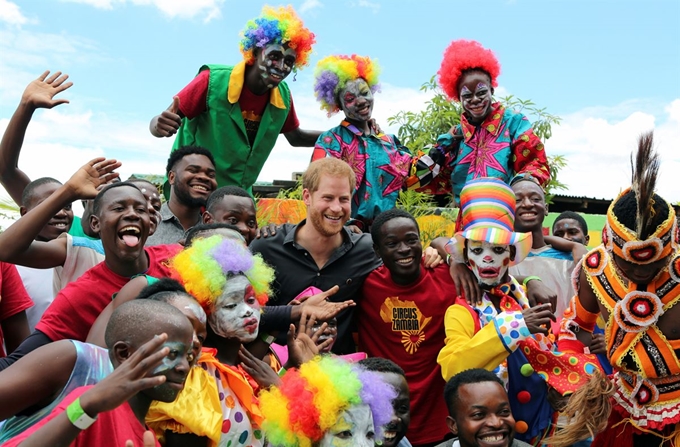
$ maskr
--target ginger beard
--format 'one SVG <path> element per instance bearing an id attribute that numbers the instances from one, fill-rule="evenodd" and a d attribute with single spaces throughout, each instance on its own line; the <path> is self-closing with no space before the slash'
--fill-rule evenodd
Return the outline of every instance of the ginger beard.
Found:
<path id="1" fill-rule="evenodd" d="M 210 326 L 215 334 L 224 338 L 237 339 L 243 343 L 253 342 L 257 337 L 260 319 L 260 305 L 256 298 L 252 287 L 246 276 L 239 274 L 229 278 L 222 294 L 216 301 L 212 311 L 208 318 Z"/>
<path id="2" fill-rule="evenodd" d="M 482 289 L 489 289 L 505 282 L 505 280 L 512 256 L 510 246 L 506 244 L 494 244 L 484 241 L 476 241 L 468 240 L 467 245 L 467 256 L 469 264 L 478 281 L 479 284 Z"/>
<path id="3" fill-rule="evenodd" d="M 324 436 L 319 443 L 319 447 L 374 447 L 374 427 L 372 414 L 368 405 L 362 404 L 352 406 L 340 414 L 335 424 L 327 430 Z"/>

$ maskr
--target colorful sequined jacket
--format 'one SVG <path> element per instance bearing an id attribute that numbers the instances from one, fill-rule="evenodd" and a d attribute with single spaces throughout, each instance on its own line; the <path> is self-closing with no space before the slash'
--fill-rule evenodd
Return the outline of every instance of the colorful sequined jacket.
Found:
<path id="1" fill-rule="evenodd" d="M 518 174 L 529 174 L 537 179 L 541 185 L 545 186 L 551 176 L 543 144 L 534 132 L 531 123 L 523 114 L 509 110 L 499 103 L 492 103 L 492 109 L 482 124 L 477 126 L 469 122 L 465 114 L 461 115 L 461 123 L 454 129 L 458 139 L 448 133 L 440 136 L 434 148 L 439 150 L 446 160 L 441 167 L 435 163 L 428 164 L 432 170 L 436 169 L 439 173 L 427 178 L 421 171 L 419 176 L 428 182 L 421 181 L 420 186 L 429 192 L 435 194 L 449 194 L 453 192 L 456 202 L 465 183 L 471 179 L 481 177 L 492 177 L 499 178 L 508 183 Z M 412 174 L 421 169 L 413 166 Z"/>

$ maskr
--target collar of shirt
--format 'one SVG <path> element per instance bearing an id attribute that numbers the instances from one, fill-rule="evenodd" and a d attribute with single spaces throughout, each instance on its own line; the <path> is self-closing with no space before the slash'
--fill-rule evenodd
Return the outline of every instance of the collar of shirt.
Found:
<path id="1" fill-rule="evenodd" d="M 483 123 L 479 127 L 486 129 L 490 133 L 497 137 L 505 108 L 499 103 L 493 103 L 490 111 Z M 472 137 L 476 129 L 475 125 L 468 122 L 467 116 L 463 113 L 461 116 L 460 121 L 465 141 L 468 142 Z"/>
<path id="2" fill-rule="evenodd" d="M 233 67 L 230 77 L 229 82 L 228 99 L 231 104 L 237 103 L 245 84 L 245 75 L 246 65 L 245 61 L 242 61 Z M 274 106 L 280 109 L 284 109 L 286 108 L 278 86 L 270 90 L 270 103 Z"/>
<path id="3" fill-rule="evenodd" d="M 384 133 L 376 134 L 365 135 L 357 126 L 346 120 L 341 121 L 341 126 L 345 128 L 354 134 L 359 137 L 374 137 L 384 141 L 390 141 L 388 136 Z"/>
<path id="4" fill-rule="evenodd" d="M 178 221 L 179 221 L 177 217 L 173 214 L 168 205 L 168 202 L 164 202 L 161 208 L 160 212 L 162 221 L 168 221 L 174 219 Z"/>
<path id="5" fill-rule="evenodd" d="M 342 232 L 343 242 L 341 246 L 336 250 L 336 252 L 341 249 L 343 254 L 347 251 L 354 246 L 354 241 L 351 236 L 352 233 L 349 231 L 347 227 L 343 227 Z M 288 244 L 292 244 L 298 249 L 302 248 L 295 240 L 295 236 L 298 229 L 307 223 L 307 219 L 304 219 L 294 227 L 293 231 L 287 233 L 284 239 L 284 245 Z"/>

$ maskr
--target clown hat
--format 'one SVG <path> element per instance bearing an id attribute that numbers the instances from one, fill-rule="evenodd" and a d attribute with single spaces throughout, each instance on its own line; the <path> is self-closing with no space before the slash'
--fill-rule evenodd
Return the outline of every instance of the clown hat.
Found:
<path id="1" fill-rule="evenodd" d="M 484 241 L 494 244 L 513 245 L 517 251 L 510 265 L 515 265 L 522 261 L 528 254 L 532 245 L 532 238 L 531 233 L 520 233 L 514 232 L 514 225 L 516 201 L 514 192 L 506 183 L 499 179 L 483 177 L 470 180 L 463 188 L 460 195 L 460 216 L 459 220 L 462 230 L 456 233 L 446 246 L 446 250 L 456 261 L 461 263 L 465 262 L 464 254 L 465 240 Z"/>

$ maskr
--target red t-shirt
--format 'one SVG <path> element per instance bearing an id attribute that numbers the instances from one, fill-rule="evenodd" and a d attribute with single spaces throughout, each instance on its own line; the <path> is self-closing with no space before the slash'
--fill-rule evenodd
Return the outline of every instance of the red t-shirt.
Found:
<path id="1" fill-rule="evenodd" d="M 179 99 L 180 106 L 180 110 L 185 117 L 192 119 L 204 112 L 207 104 L 207 94 L 209 82 L 209 70 L 207 69 L 202 71 L 185 87 L 176 95 Z M 270 94 L 256 95 L 250 91 L 245 83 L 244 84 L 238 101 L 241 108 L 245 126 L 250 141 L 253 142 L 258 129 L 260 121 L 266 107 L 270 100 Z M 296 114 L 291 93 L 290 102 L 290 109 L 286 120 L 280 132 L 285 133 L 299 128 L 299 121 Z"/>
<path id="2" fill-rule="evenodd" d="M 410 391 L 411 405 L 411 421 L 407 436 L 412 445 L 424 444 L 442 440 L 450 432 L 445 422 L 448 411 L 443 396 L 445 382 L 436 358 L 444 346 L 445 334 L 444 322 L 445 310 L 455 302 L 456 292 L 447 265 L 443 264 L 433 269 L 425 269 L 421 264 L 421 275 L 418 281 L 408 286 L 397 285 L 392 279 L 389 270 L 383 265 L 370 273 L 363 285 L 362 296 L 358 302 L 358 338 L 359 350 L 367 353 L 369 357 L 382 357 L 392 360 L 404 370 Z"/>
<path id="3" fill-rule="evenodd" d="M 112 301 L 113 297 L 131 278 L 118 275 L 109 269 L 104 261 L 89 270 L 76 280 L 70 283 L 63 289 L 59 293 L 45 312 L 35 329 L 44 333 L 53 341 L 64 339 L 73 339 L 81 341 L 85 341 L 91 327 L 104 308 Z M 170 271 L 165 261 L 179 252 L 182 248 L 179 244 L 150 246 L 144 248 L 149 260 L 149 269 L 145 274 L 158 278 L 170 276 Z"/>
<path id="4" fill-rule="evenodd" d="M 4 262 L 0 262 L 0 323 L 13 316 L 32 307 L 34 303 L 26 291 L 15 265 Z M 0 326 L 0 358 L 6 355 L 3 344 L 4 336 Z"/>
<path id="5" fill-rule="evenodd" d="M 143 435 L 147 428 L 140 423 L 127 402 L 113 410 L 101 413 L 97 416 L 97 420 L 87 429 L 82 431 L 70 445 L 72 447 L 96 447 L 100 446 L 123 447 L 127 440 L 132 440 L 135 447 L 143 445 Z M 39 429 L 61 413 L 77 398 L 94 386 L 84 386 L 75 389 L 57 406 L 53 409 L 51 413 L 35 425 L 3 444 L 2 447 L 12 447 L 17 446 L 28 438 Z M 161 446 L 156 440 L 156 446 Z"/>

